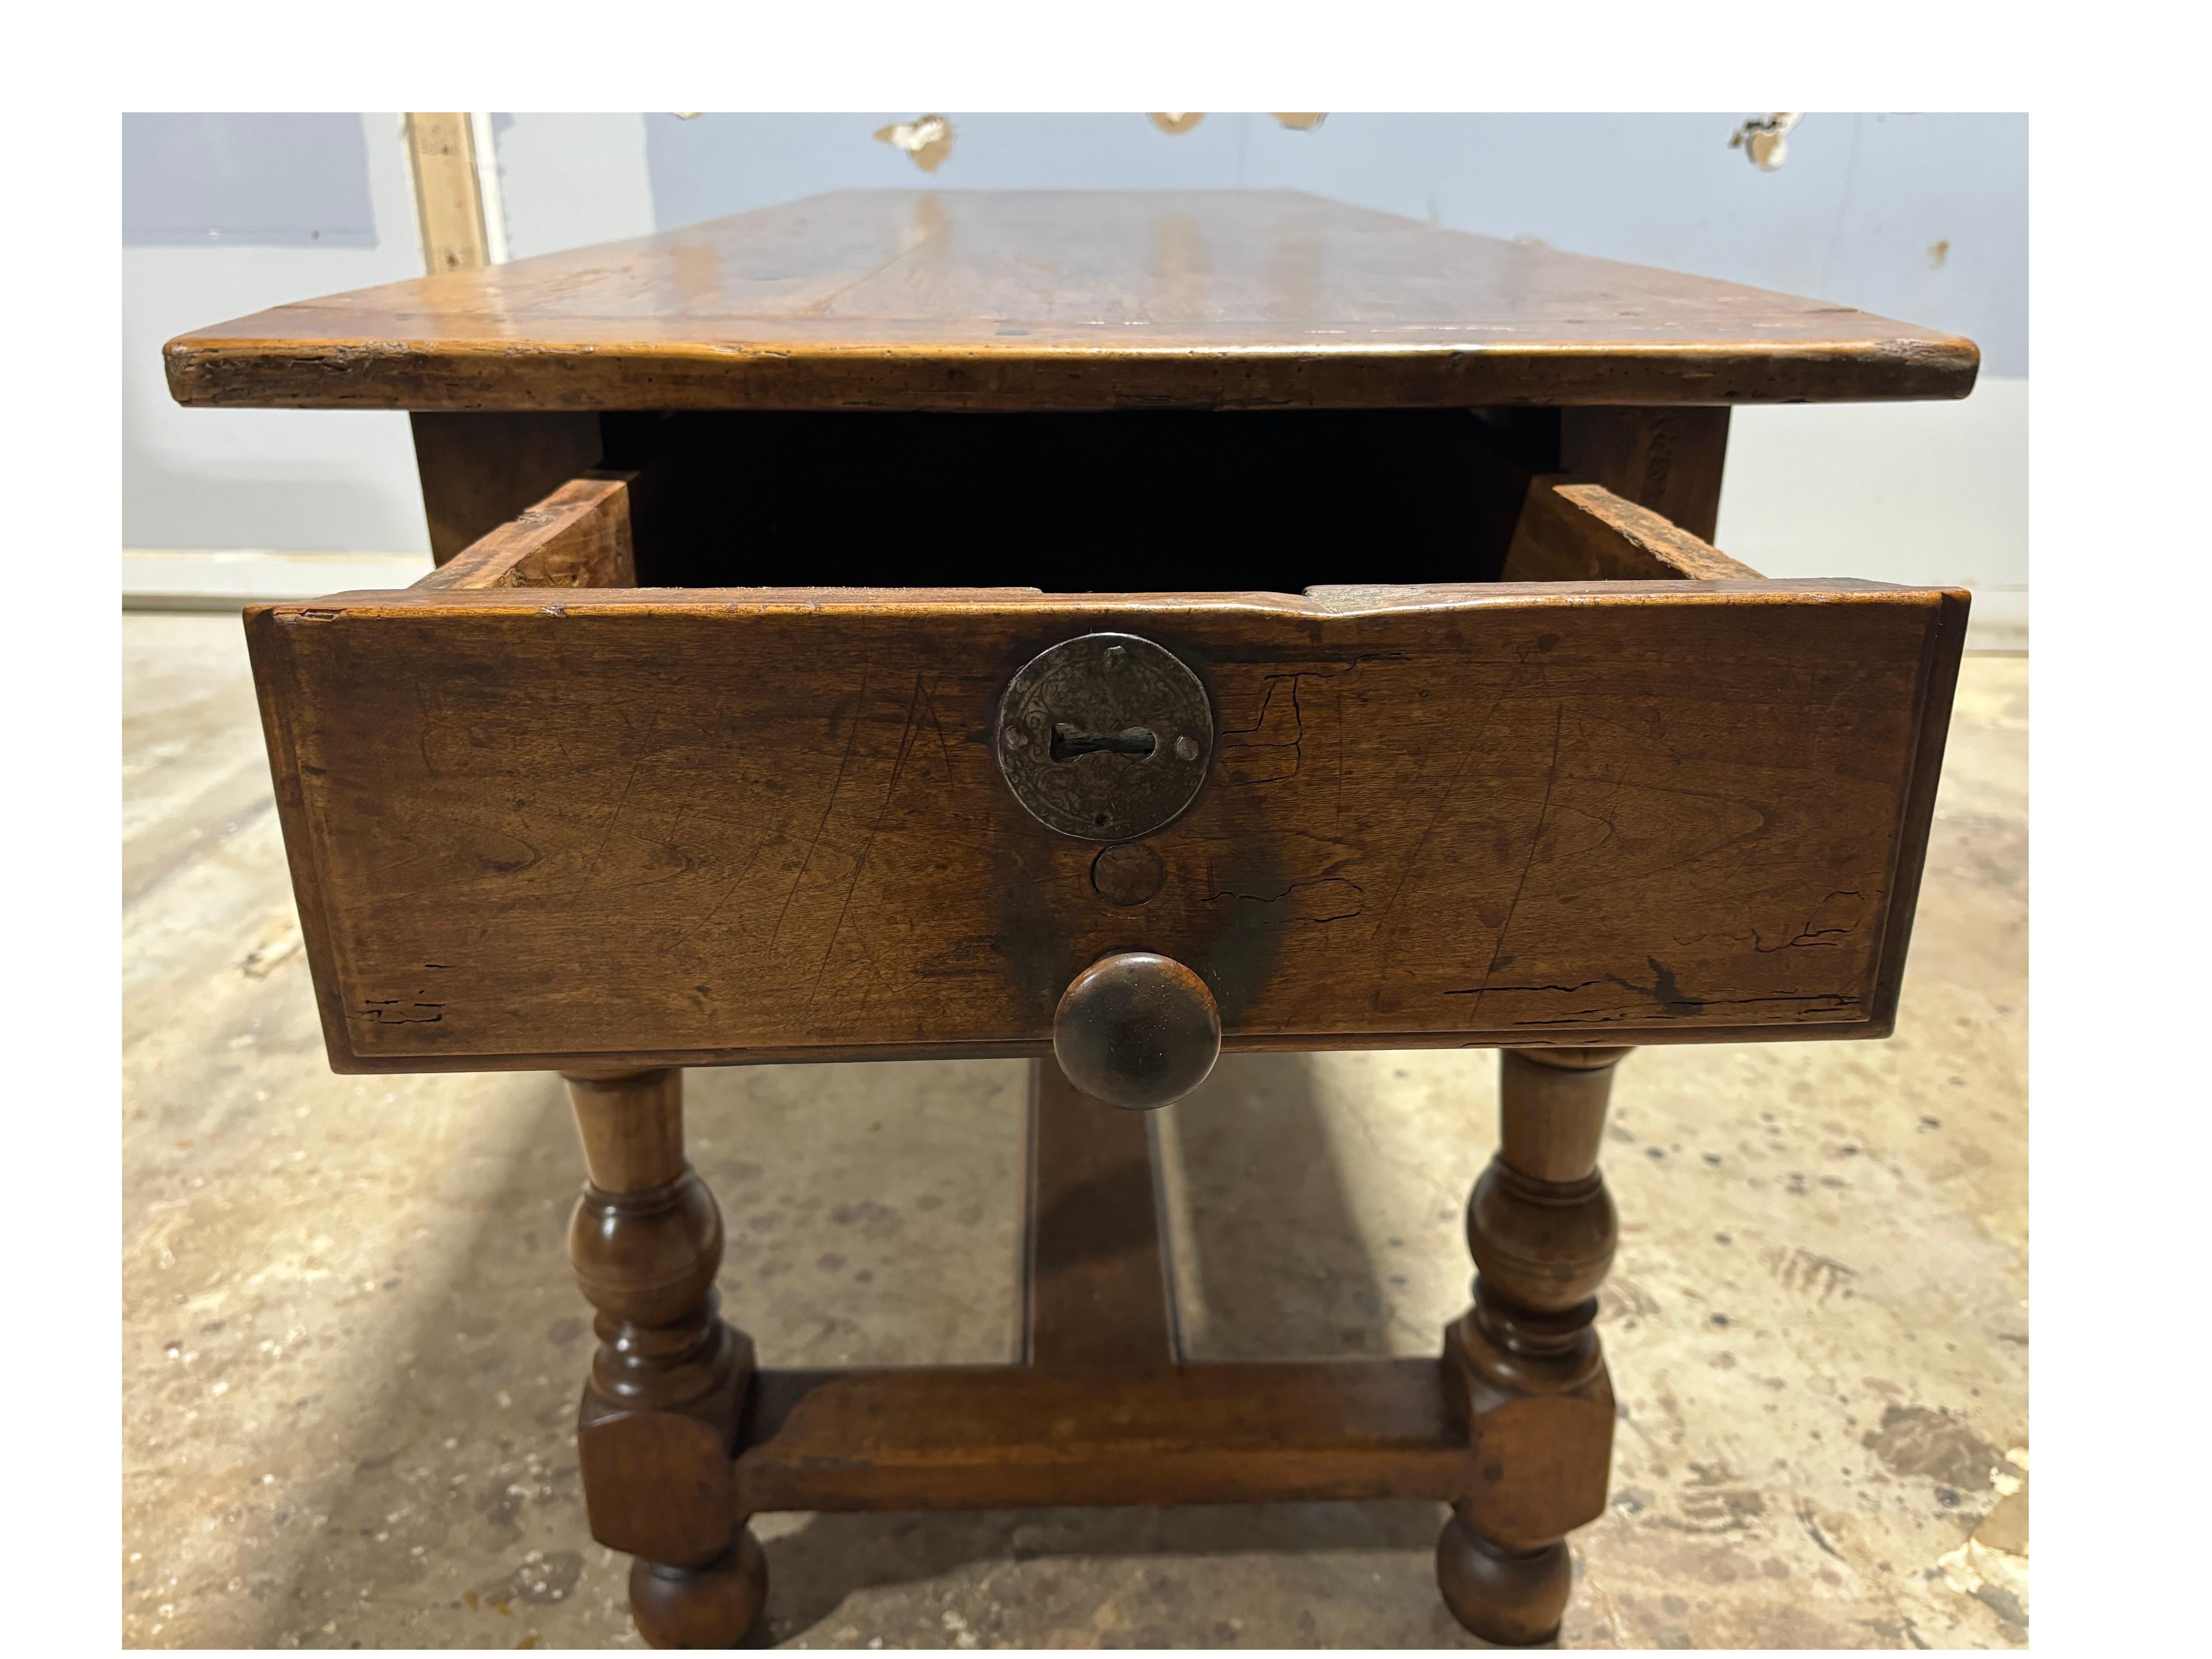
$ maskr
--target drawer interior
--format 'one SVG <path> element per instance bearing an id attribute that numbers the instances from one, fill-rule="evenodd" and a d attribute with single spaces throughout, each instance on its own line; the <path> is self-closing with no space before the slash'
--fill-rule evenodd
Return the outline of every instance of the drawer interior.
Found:
<path id="1" fill-rule="evenodd" d="M 1559 468 L 1562 420 L 1557 410 L 995 415 L 714 414 L 607 416 L 605 462 L 465 548 L 418 586 L 839 590 L 1060 594 L 1286 594 L 1557 581 L 1754 579 L 1759 575 L 1651 509 Z"/>
<path id="2" fill-rule="evenodd" d="M 1026 586 L 1053 592 L 1299 591 L 1320 584 L 1492 581 L 1499 578 L 1528 475 L 1556 467 L 1558 412 L 1414 410 L 983 414 L 728 412 L 615 415 L 603 418 L 605 467 L 630 473 L 641 586 Z"/>

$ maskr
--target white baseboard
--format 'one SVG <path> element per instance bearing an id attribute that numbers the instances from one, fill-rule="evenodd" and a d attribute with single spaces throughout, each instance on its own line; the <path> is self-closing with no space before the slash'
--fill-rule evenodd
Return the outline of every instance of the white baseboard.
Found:
<path id="1" fill-rule="evenodd" d="M 1970 586 L 1972 600 L 1966 649 L 1970 653 L 2026 653 L 2028 648 L 2028 595 L 2027 586 Z"/>
<path id="2" fill-rule="evenodd" d="M 227 612 L 249 603 L 316 598 L 331 592 L 404 588 L 430 572 L 434 563 L 426 554 L 290 553 L 256 550 L 159 550 L 123 549 L 123 608 L 126 611 Z"/>

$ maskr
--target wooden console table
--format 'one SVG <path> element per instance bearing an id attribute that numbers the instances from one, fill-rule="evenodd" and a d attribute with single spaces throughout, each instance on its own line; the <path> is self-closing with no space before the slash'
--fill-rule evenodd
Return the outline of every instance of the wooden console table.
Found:
<path id="1" fill-rule="evenodd" d="M 1838 307 L 1462 234 L 1297 194 L 841 192 L 650 238 L 292 305 L 172 342 L 169 384 L 185 404 L 410 410 L 437 570 L 410 589 L 252 607 L 246 618 L 289 856 L 331 1064 L 342 1073 L 547 1068 L 568 1077 L 589 1173 L 569 1247 L 599 1338 L 579 1419 L 592 1534 L 634 1557 L 633 1611 L 656 1645 L 732 1644 L 755 1626 L 768 1592 L 756 1512 L 1399 1498 L 1449 1501 L 1438 1582 L 1460 1621 L 1493 1641 L 1539 1641 L 1559 1626 L 1571 1579 L 1565 1535 L 1602 1511 L 1614 1410 L 1591 1323 L 1616 1233 L 1596 1160 L 1614 1065 L 1634 1044 L 1883 1037 L 1892 1029 L 1966 616 L 1963 593 L 1844 580 L 1768 580 L 1711 547 L 1732 404 L 1964 397 L 1978 368 L 1970 343 Z M 1014 1366 L 842 1371 L 764 1370 L 716 1305 L 721 1219 L 683 1152 L 682 1066 L 964 1054 L 1036 1060 L 1026 1353 Z M 1185 1359 L 1164 1284 L 1146 1117 L 1231 1049 L 1501 1048 L 1502 1142 L 1468 1208 L 1475 1291 L 1433 1359 L 1221 1364 Z"/>

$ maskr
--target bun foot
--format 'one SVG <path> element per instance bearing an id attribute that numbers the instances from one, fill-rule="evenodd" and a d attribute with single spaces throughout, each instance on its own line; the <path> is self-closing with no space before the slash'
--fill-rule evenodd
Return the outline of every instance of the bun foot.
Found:
<path id="1" fill-rule="evenodd" d="M 635 1627 L 648 1645 L 659 1649 L 724 1649 L 741 1646 L 760 1622 L 768 1587 L 765 1554 L 748 1528 L 741 1528 L 730 1549 L 714 1560 L 695 1567 L 676 1568 L 635 1559 L 630 1574 L 630 1603 Z"/>
<path id="2" fill-rule="evenodd" d="M 1437 1554 L 1437 1579 L 1443 1599 L 1457 1622 L 1474 1635 L 1501 1646 L 1528 1646 L 1545 1643 L 1557 1636 L 1571 1588 L 1571 1564 L 1564 1540 L 1531 1552 L 1510 1551 L 1487 1540 L 1455 1515 L 1447 1523 L 1440 1537 Z"/>

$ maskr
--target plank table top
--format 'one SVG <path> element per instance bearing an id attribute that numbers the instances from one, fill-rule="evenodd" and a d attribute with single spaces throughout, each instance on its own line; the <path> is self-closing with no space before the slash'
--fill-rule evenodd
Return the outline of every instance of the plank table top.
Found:
<path id="1" fill-rule="evenodd" d="M 1971 341 L 1829 303 L 1448 229 L 1296 191 L 836 191 L 659 234 L 309 300 L 185 334 L 165 349 L 171 389 L 179 403 L 197 406 L 515 410 L 728 409 L 945 410 L 1459 407 L 1485 404 L 1680 404 L 1952 398 L 1972 390 L 1979 356 Z"/>

